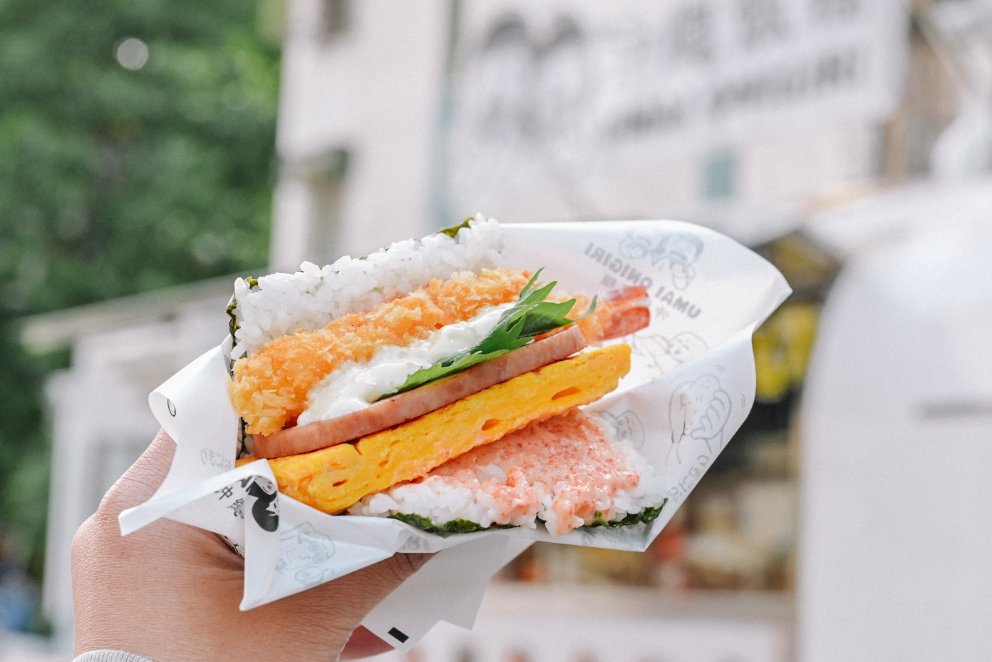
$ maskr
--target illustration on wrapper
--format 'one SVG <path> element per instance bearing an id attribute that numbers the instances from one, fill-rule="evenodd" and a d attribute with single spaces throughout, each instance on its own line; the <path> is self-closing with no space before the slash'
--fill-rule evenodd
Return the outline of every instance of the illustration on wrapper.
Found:
<path id="1" fill-rule="evenodd" d="M 621 240 L 618 251 L 624 258 L 637 259 L 650 258 L 652 266 L 661 271 L 668 271 L 671 277 L 673 287 L 679 290 L 685 290 L 696 276 L 695 264 L 704 249 L 702 241 L 696 236 L 686 233 L 675 233 L 661 238 L 654 242 L 646 237 L 628 234 Z"/>
<path id="2" fill-rule="evenodd" d="M 275 568 L 278 573 L 292 576 L 294 580 L 304 587 L 314 586 L 333 578 L 334 572 L 328 565 L 328 561 L 335 555 L 335 544 L 330 537 L 316 530 L 309 521 L 281 533 L 280 538 L 280 556 Z"/>
<path id="3" fill-rule="evenodd" d="M 618 414 L 608 411 L 598 412 L 595 416 L 599 421 L 611 434 L 615 439 L 624 441 L 637 450 L 641 447 L 645 440 L 645 432 L 644 425 L 633 411 L 626 410 Z"/>
<path id="4" fill-rule="evenodd" d="M 276 486 L 273 482 L 261 477 L 253 477 L 242 481 L 242 486 L 245 490 L 248 497 L 255 497 L 251 509 L 252 517 L 261 529 L 268 532 L 275 532 L 278 528 L 279 521 L 278 506 L 278 494 Z"/>
<path id="5" fill-rule="evenodd" d="M 669 450 L 668 464 L 674 460 L 681 467 L 685 457 L 692 457 L 704 450 L 707 455 L 712 455 L 721 451 L 725 442 L 725 428 L 729 421 L 732 408 L 731 396 L 722 386 L 720 380 L 715 374 L 708 373 L 701 376 L 681 382 L 672 395 L 669 404 L 669 413 L 672 430 L 672 445 Z"/>
<path id="6" fill-rule="evenodd" d="M 626 338 L 635 356 L 643 357 L 656 374 L 661 375 L 682 364 L 692 358 L 705 352 L 708 348 L 707 343 L 698 335 L 690 331 L 681 331 L 671 336 L 634 334 Z"/>

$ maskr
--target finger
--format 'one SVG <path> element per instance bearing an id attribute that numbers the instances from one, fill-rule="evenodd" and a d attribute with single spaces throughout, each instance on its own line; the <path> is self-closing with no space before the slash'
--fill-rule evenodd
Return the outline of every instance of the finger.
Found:
<path id="1" fill-rule="evenodd" d="M 348 632 L 352 631 L 374 607 L 432 558 L 432 554 L 418 554 L 398 554 L 358 571 L 349 574 L 297 595 L 302 600 L 314 603 L 310 606 L 318 611 L 329 604 L 334 605 L 337 613 L 345 615 L 348 620 L 344 625 Z"/>
<path id="2" fill-rule="evenodd" d="M 339 587 L 343 590 L 350 590 L 353 586 L 359 588 L 363 605 L 367 605 L 367 611 L 377 604 L 409 577 L 421 568 L 434 555 L 428 554 L 420 554 L 398 553 L 387 559 L 362 570 L 337 580 L 346 585 Z"/>
<path id="3" fill-rule="evenodd" d="M 296 632 L 296 636 L 319 640 L 336 641 L 339 648 L 350 638 L 370 611 L 401 583 L 430 559 L 430 554 L 400 554 L 363 569 L 255 609 L 240 613 L 240 621 L 253 624 L 247 629 L 259 632 L 275 627 L 283 635 L 289 632 Z M 358 633 L 349 652 L 350 657 L 375 654 L 382 651 L 371 634 Z"/>
<path id="4" fill-rule="evenodd" d="M 146 501 L 156 492 L 168 473 L 175 451 L 175 443 L 164 430 L 160 430 L 143 453 L 106 493 L 100 505 L 99 512 L 103 515 L 114 518 L 122 511 Z"/>
<path id="5" fill-rule="evenodd" d="M 381 654 L 389 651 L 393 649 L 390 645 L 375 635 L 365 627 L 359 626 L 352 634 L 344 648 L 339 659 L 344 660 L 348 660 L 359 659 Z"/>

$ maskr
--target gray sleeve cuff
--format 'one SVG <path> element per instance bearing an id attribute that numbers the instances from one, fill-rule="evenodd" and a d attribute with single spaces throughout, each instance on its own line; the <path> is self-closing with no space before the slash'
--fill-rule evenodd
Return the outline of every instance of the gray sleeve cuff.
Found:
<path id="1" fill-rule="evenodd" d="M 74 658 L 73 662 L 152 662 L 150 659 L 139 655 L 123 651 L 107 650 L 105 649 L 86 652 Z"/>

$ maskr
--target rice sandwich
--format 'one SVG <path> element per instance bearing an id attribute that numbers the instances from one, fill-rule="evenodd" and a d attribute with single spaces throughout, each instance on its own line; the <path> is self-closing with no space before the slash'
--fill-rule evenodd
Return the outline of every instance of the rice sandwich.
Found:
<path id="1" fill-rule="evenodd" d="M 544 526 L 555 536 L 582 526 L 635 524 L 655 518 L 665 497 L 649 464 L 581 409 L 612 391 L 630 368 L 631 350 L 624 342 L 602 343 L 645 328 L 649 319 L 645 291 L 633 287 L 603 298 L 558 295 L 555 282 L 540 283 L 540 274 L 499 266 L 500 226 L 480 215 L 458 226 L 418 240 L 401 241 L 364 258 L 345 257 L 323 268 L 306 262 L 297 273 L 238 280 L 229 310 L 232 335 L 230 397 L 244 427 L 243 462 L 267 458 L 283 493 L 324 512 L 393 517 L 435 533 L 463 532 L 497 526 Z"/>

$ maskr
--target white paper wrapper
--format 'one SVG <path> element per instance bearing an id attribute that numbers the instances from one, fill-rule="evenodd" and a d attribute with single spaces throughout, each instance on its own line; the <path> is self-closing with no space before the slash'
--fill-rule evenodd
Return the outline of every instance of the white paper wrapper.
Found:
<path id="1" fill-rule="evenodd" d="M 124 535 L 164 517 L 216 532 L 233 541 L 246 558 L 242 609 L 249 609 L 304 590 L 402 552 L 440 552 L 373 611 L 363 625 L 401 650 L 414 645 L 439 619 L 471 628 L 490 576 L 536 540 L 641 552 L 652 542 L 749 414 L 756 386 L 751 341 L 753 331 L 791 292 L 780 273 L 762 258 L 724 236 L 696 226 L 670 221 L 615 222 L 504 225 L 504 265 L 533 270 L 543 266 L 545 278 L 558 280 L 562 291 L 600 293 L 627 285 L 643 285 L 652 295 L 652 325 L 625 340 L 633 346 L 633 368 L 616 391 L 586 409 L 637 448 L 663 477 L 669 501 L 651 526 L 581 529 L 554 539 L 543 529 L 506 529 L 445 537 L 429 534 L 392 519 L 326 515 L 275 491 L 273 474 L 265 460 L 234 468 L 239 423 L 227 396 L 226 342 L 194 361 L 149 395 L 152 412 L 178 445 L 169 475 L 153 499 L 120 515 Z"/>

